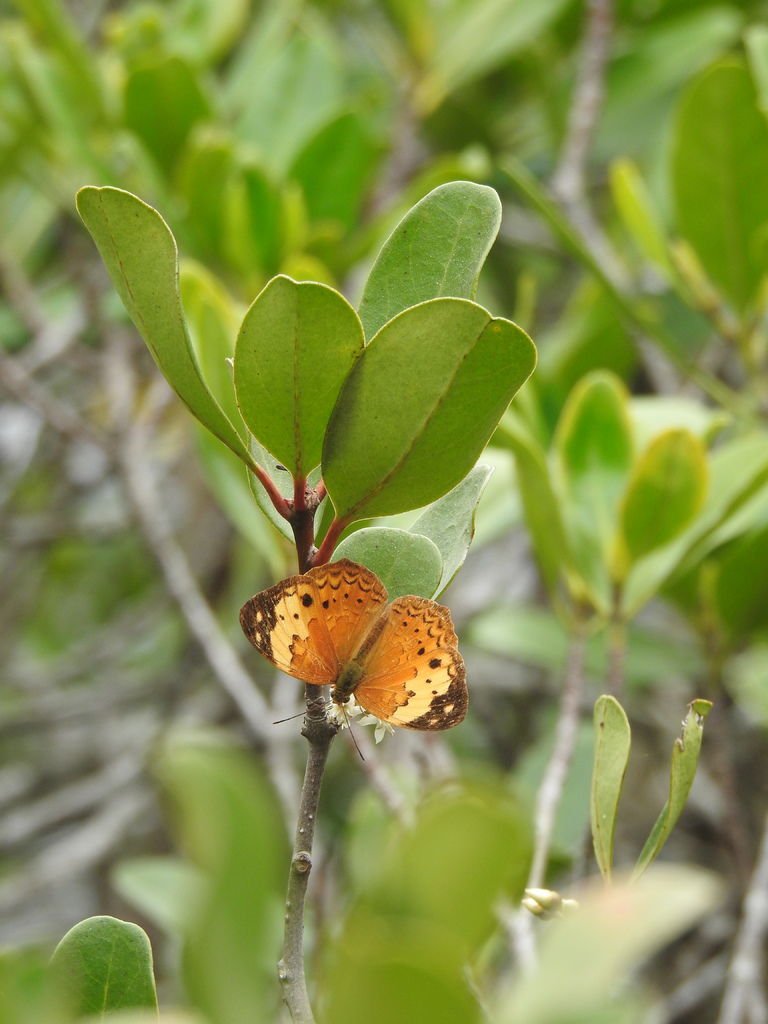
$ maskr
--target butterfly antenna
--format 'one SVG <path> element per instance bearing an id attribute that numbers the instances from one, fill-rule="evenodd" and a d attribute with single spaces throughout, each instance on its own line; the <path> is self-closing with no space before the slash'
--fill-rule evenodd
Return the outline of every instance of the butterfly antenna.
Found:
<path id="1" fill-rule="evenodd" d="M 354 746 L 362 761 L 366 760 L 361 750 L 354 734 L 348 714 L 344 705 L 340 705 Z"/>
<path id="2" fill-rule="evenodd" d="M 274 721 L 272 725 L 281 724 L 302 717 L 307 714 L 305 709 L 303 711 L 288 717 Z"/>

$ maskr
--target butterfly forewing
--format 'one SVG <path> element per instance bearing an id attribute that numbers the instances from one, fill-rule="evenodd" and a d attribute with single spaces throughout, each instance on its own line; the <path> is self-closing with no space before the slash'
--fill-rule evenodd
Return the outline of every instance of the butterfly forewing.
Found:
<path id="1" fill-rule="evenodd" d="M 385 626 L 364 661 L 362 678 L 355 690 L 355 698 L 366 711 L 394 725 L 413 729 L 430 730 L 447 729 L 460 723 L 465 716 L 468 704 L 465 670 L 449 611 L 432 601 L 417 597 L 401 597 L 388 608 Z"/>
<path id="2" fill-rule="evenodd" d="M 312 569 L 307 575 L 313 579 L 318 593 L 321 614 L 322 612 L 340 667 L 348 663 L 361 645 L 374 621 L 378 618 L 387 599 L 387 592 L 376 575 L 365 567 L 349 560 L 344 559 L 337 562 Z"/>
<path id="3" fill-rule="evenodd" d="M 241 609 L 240 619 L 243 630 L 254 647 L 280 669 L 305 682 L 323 685 L 335 682 L 343 665 L 351 658 L 386 601 L 386 592 L 376 576 L 363 567 L 345 559 L 333 564 L 317 567 L 306 574 L 291 577 L 252 597 Z"/>

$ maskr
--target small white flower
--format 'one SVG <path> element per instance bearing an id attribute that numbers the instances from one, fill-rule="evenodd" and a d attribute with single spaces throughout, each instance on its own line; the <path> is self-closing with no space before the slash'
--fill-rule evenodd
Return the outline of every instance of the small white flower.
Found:
<path id="1" fill-rule="evenodd" d="M 342 728 L 348 727 L 351 719 L 355 719 L 357 725 L 375 727 L 374 740 L 378 744 L 387 733 L 394 733 L 394 729 L 390 724 L 367 712 L 356 702 L 355 697 L 351 696 L 346 704 L 331 704 L 328 710 L 328 719 Z"/>

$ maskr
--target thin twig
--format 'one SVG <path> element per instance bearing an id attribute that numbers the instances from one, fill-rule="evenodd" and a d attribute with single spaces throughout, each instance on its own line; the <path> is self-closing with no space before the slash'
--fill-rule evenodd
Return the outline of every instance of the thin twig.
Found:
<path id="1" fill-rule="evenodd" d="M 735 940 L 733 956 L 729 969 L 718 1024 L 764 1024 L 768 1019 L 768 1009 L 763 988 L 764 946 L 768 932 L 768 818 L 767 814 L 760 848 L 744 902 L 741 923 Z"/>
<path id="2" fill-rule="evenodd" d="M 572 759 L 578 732 L 580 709 L 584 687 L 584 669 L 586 638 L 575 626 L 569 647 L 553 748 L 538 790 L 534 815 L 534 852 L 527 884 L 528 888 L 543 888 L 557 812 Z M 502 922 L 507 931 L 519 964 L 525 971 L 535 964 L 536 955 L 532 915 L 525 909 L 502 915 Z"/>
<path id="3" fill-rule="evenodd" d="M 577 67 L 577 77 L 568 118 L 566 134 L 559 161 L 552 182 L 553 190 L 559 198 L 573 223 L 579 228 L 592 249 L 602 257 L 602 262 L 615 273 L 615 265 L 602 232 L 596 221 L 586 195 L 586 178 L 588 158 L 593 141 L 603 101 L 605 68 L 609 57 L 613 26 L 613 0 L 586 0 L 586 25 Z"/>
<path id="4" fill-rule="evenodd" d="M 254 736 L 263 741 L 267 738 L 268 709 L 266 702 L 257 688 L 200 590 L 184 553 L 174 537 L 166 510 L 156 489 L 149 460 L 150 450 L 145 432 L 139 424 L 135 423 L 128 429 L 119 453 L 120 464 L 128 496 L 145 539 L 160 568 L 167 588 L 182 614 L 190 631 L 199 644 L 216 678 L 234 702 Z"/>
<path id="5" fill-rule="evenodd" d="M 584 663 L 586 642 L 581 632 L 576 632 L 571 640 L 561 696 L 558 720 L 556 724 L 554 746 L 537 794 L 534 822 L 534 854 L 527 886 L 538 888 L 543 886 L 557 812 L 575 747 L 578 730 L 580 709 L 584 685 Z"/>
<path id="6" fill-rule="evenodd" d="M 278 976 L 282 985 L 283 997 L 294 1024 L 314 1024 L 315 1019 L 311 1007 L 306 981 L 303 942 L 306 894 L 312 865 L 312 849 L 322 781 L 330 746 L 338 728 L 327 719 L 325 694 L 321 687 L 307 685 L 306 690 L 307 711 L 302 732 L 309 744 L 308 758 L 301 795 L 285 904 L 285 925 L 282 955 L 278 965 Z"/>

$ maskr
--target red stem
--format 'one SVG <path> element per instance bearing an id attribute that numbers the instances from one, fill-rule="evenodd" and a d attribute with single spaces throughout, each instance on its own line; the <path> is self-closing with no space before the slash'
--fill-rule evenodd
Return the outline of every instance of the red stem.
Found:
<path id="1" fill-rule="evenodd" d="M 327 489 L 325 485 L 323 480 L 321 479 L 318 483 L 315 488 L 315 493 L 318 504 L 324 499 L 327 494 Z"/>
<path id="2" fill-rule="evenodd" d="M 292 511 L 288 502 L 281 494 L 272 480 L 263 468 L 254 463 L 249 466 L 250 471 L 255 475 L 264 488 L 269 498 L 279 515 L 290 521 Z"/>
<path id="3" fill-rule="evenodd" d="M 331 557 L 341 534 L 348 524 L 348 519 L 335 517 L 332 521 L 324 539 L 312 558 L 311 562 L 312 566 L 321 565 L 327 563 Z"/>

